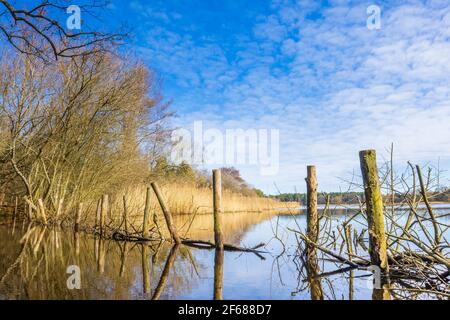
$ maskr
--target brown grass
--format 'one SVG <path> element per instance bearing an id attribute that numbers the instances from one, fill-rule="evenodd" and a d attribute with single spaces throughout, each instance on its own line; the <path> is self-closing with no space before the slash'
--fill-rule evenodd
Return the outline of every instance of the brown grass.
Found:
<path id="1" fill-rule="evenodd" d="M 160 186 L 168 205 L 182 236 L 189 229 L 187 236 L 192 237 L 191 232 L 200 230 L 200 234 L 196 234 L 197 238 L 208 239 L 212 234 L 212 190 L 208 188 L 196 188 L 191 185 L 166 184 Z M 299 207 L 298 203 L 283 203 L 271 198 L 253 197 L 248 197 L 224 190 L 222 201 L 224 216 L 224 233 L 227 234 L 226 229 L 241 230 L 253 224 L 268 218 L 287 209 L 292 210 Z M 146 190 L 146 185 L 140 185 L 120 192 L 111 197 L 111 212 L 107 220 L 117 226 L 121 225 L 123 210 L 123 195 L 126 194 L 129 222 L 139 231 L 142 225 Z M 160 226 L 166 228 L 157 198 L 151 191 L 151 212 L 156 213 Z M 88 221 L 93 222 L 95 215 L 95 204 L 92 203 L 85 214 Z"/>

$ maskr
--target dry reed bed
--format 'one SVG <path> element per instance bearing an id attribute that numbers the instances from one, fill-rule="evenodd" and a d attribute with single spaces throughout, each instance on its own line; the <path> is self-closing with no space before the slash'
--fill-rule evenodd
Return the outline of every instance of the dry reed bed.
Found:
<path id="1" fill-rule="evenodd" d="M 190 185 L 181 185 L 167 184 L 161 186 L 165 199 L 178 227 L 183 234 L 187 231 L 187 227 L 191 224 L 190 230 L 197 229 L 202 229 L 202 223 L 200 221 L 212 220 L 213 202 L 212 189 L 208 188 L 197 188 Z M 299 208 L 299 203 L 282 203 L 276 200 L 270 198 L 252 197 L 245 196 L 224 190 L 222 203 L 224 215 L 227 223 L 234 223 L 248 225 L 241 220 L 259 220 L 264 216 L 286 210 L 290 211 Z M 125 196 L 129 222 L 136 230 L 141 230 L 146 197 L 146 185 L 140 185 L 117 193 L 111 197 L 110 204 L 110 209 L 106 221 L 107 223 L 117 227 L 122 224 L 124 208 L 124 204 L 123 197 Z M 150 213 L 155 213 L 161 228 L 165 228 L 162 212 L 155 194 L 151 191 L 150 204 L 151 202 Z M 82 215 L 83 224 L 94 225 L 95 221 L 96 202 L 91 202 L 86 208 Z M 211 224 L 204 223 L 205 228 L 210 229 Z M 194 220 L 196 224 L 192 225 L 191 220 Z"/>

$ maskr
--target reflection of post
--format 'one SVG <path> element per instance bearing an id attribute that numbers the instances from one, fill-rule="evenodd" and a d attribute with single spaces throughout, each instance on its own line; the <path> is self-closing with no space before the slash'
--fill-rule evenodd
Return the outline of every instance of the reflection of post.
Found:
<path id="1" fill-rule="evenodd" d="M 94 257 L 96 262 L 98 262 L 99 252 L 99 238 L 95 236 L 94 239 Z"/>
<path id="2" fill-rule="evenodd" d="M 216 249 L 215 252 L 214 276 L 214 300 L 223 300 L 223 274 L 224 254 L 224 250 L 222 249 Z"/>
<path id="3" fill-rule="evenodd" d="M 382 277 L 382 289 L 375 288 L 373 294 L 373 299 L 390 299 L 389 292 L 383 289 L 388 286 L 388 281 L 387 277 L 389 270 L 387 255 L 387 247 L 384 226 L 384 213 L 383 202 L 380 185 L 376 160 L 376 150 L 360 151 L 360 163 L 364 185 L 365 197 L 369 234 L 369 252 L 371 259 L 371 263 L 381 269 Z"/>
<path id="4" fill-rule="evenodd" d="M 150 260 L 148 250 L 149 250 L 148 246 L 144 244 L 142 247 L 142 262 L 143 282 L 143 288 L 144 294 L 146 294 L 150 292 Z"/>
<path id="5" fill-rule="evenodd" d="M 99 250 L 98 255 L 98 259 L 97 264 L 98 272 L 103 273 L 104 273 L 105 265 L 106 252 L 105 247 L 105 243 L 101 238 L 99 239 L 98 250 Z"/>
<path id="6" fill-rule="evenodd" d="M 307 185 L 307 235 L 308 239 L 315 243 L 318 241 L 318 229 L 319 231 L 318 222 L 317 199 L 317 183 L 316 170 L 315 166 L 307 166 L 307 177 L 306 181 Z M 318 277 L 319 271 L 316 247 L 312 244 L 308 242 L 307 247 L 307 271 L 308 281 L 310 285 L 311 299 L 314 300 L 323 300 L 323 293 L 320 280 Z"/>
<path id="7" fill-rule="evenodd" d="M 128 254 L 128 250 L 127 245 L 128 247 L 128 242 L 124 242 L 124 245 L 122 250 L 121 259 L 121 263 L 119 275 L 121 277 L 123 277 L 124 274 L 126 269 L 126 262 Z"/>
<path id="8" fill-rule="evenodd" d="M 159 282 L 157 286 L 153 295 L 152 300 L 159 300 L 160 297 L 163 291 L 165 286 L 171 269 L 175 261 L 179 246 L 180 245 L 176 245 L 172 247 L 172 248 L 167 259 Z"/>

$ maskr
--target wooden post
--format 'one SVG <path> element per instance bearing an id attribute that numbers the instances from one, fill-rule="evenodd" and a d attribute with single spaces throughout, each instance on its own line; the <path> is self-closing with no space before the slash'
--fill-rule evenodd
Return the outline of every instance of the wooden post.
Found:
<path id="1" fill-rule="evenodd" d="M 387 273 L 389 269 L 388 267 L 386 238 L 385 234 L 383 201 L 381 191 L 376 160 L 376 150 L 366 150 L 360 152 L 360 163 L 364 187 L 367 216 L 369 232 L 369 252 L 372 265 L 378 266 L 383 273 Z"/>
<path id="2" fill-rule="evenodd" d="M 317 198 L 317 191 L 318 183 L 317 185 L 316 166 L 307 166 L 307 176 L 306 180 L 307 186 L 307 235 L 309 239 L 314 242 L 317 242 L 318 238 L 318 221 Z"/>
<path id="3" fill-rule="evenodd" d="M 143 228 L 142 232 L 142 236 L 144 237 L 148 237 L 149 236 L 149 232 L 150 214 L 150 207 L 151 203 L 150 200 L 151 194 L 151 190 L 149 186 L 146 191 L 146 198 L 144 212 Z"/>
<path id="4" fill-rule="evenodd" d="M 307 188 L 307 236 L 310 241 L 317 243 L 319 230 L 318 223 L 317 194 L 317 188 L 318 186 L 315 166 L 307 166 L 307 176 L 306 180 Z M 308 242 L 306 246 L 307 254 L 306 267 L 308 281 L 310 285 L 311 300 L 324 300 L 323 291 L 321 285 L 321 281 L 318 275 L 320 271 L 318 263 L 316 247 L 312 243 Z"/>
<path id="5" fill-rule="evenodd" d="M 104 230 L 103 230 L 105 223 L 105 218 L 107 214 L 108 210 L 109 195 L 103 195 L 102 198 L 101 208 L 100 221 L 99 220 L 100 228 L 100 233 L 103 234 Z"/>
<path id="6" fill-rule="evenodd" d="M 221 227 L 222 227 L 222 194 L 221 173 L 221 169 L 213 170 L 213 196 L 214 218 L 214 232 L 215 244 L 217 249 L 223 249 L 224 245 L 224 238 Z"/>
<path id="7" fill-rule="evenodd" d="M 102 200 L 101 198 L 100 198 L 97 203 L 97 207 L 96 211 L 95 222 L 94 226 L 96 230 L 99 227 L 101 214 Z"/>
<path id="8" fill-rule="evenodd" d="M 128 215 L 128 211 L 126 197 L 124 194 L 123 199 L 123 214 L 124 226 L 124 230 L 127 235 L 128 232 L 128 224 L 127 219 Z"/>
<path id="9" fill-rule="evenodd" d="M 80 224 L 82 211 L 83 207 L 83 203 L 80 203 L 77 210 L 75 220 L 74 231 L 77 232 L 79 231 L 79 226 Z"/>
<path id="10" fill-rule="evenodd" d="M 38 203 L 40 215 L 44 224 L 47 224 L 47 221 L 45 209 L 43 202 L 43 200 L 42 199 L 38 199 Z"/>
<path id="11" fill-rule="evenodd" d="M 173 222 L 171 214 L 167 206 L 166 205 L 164 197 L 162 193 L 159 188 L 158 184 L 154 181 L 151 185 L 155 193 L 160 205 L 164 215 L 166 222 L 167 226 L 172 237 L 172 238 L 176 244 L 180 244 L 181 243 L 181 239 L 178 235 L 176 227 Z"/>

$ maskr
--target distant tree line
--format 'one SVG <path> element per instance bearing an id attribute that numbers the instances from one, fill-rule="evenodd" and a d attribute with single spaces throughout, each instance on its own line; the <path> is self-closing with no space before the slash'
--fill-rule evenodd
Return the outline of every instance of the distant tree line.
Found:
<path id="1" fill-rule="evenodd" d="M 330 193 L 318 193 L 318 204 L 326 204 L 328 197 L 330 204 L 354 204 L 358 203 L 358 199 L 364 200 L 364 192 L 332 192 Z M 269 197 L 277 199 L 282 202 L 298 202 L 304 204 L 306 203 L 306 193 L 283 193 L 278 195 L 272 195 Z M 450 202 L 450 188 L 444 188 L 439 191 L 432 192 L 428 192 L 428 196 L 432 202 Z M 399 203 L 405 200 L 405 195 L 400 193 L 395 193 L 395 203 Z M 385 195 L 385 201 L 389 202 L 391 199 L 390 195 Z"/>

